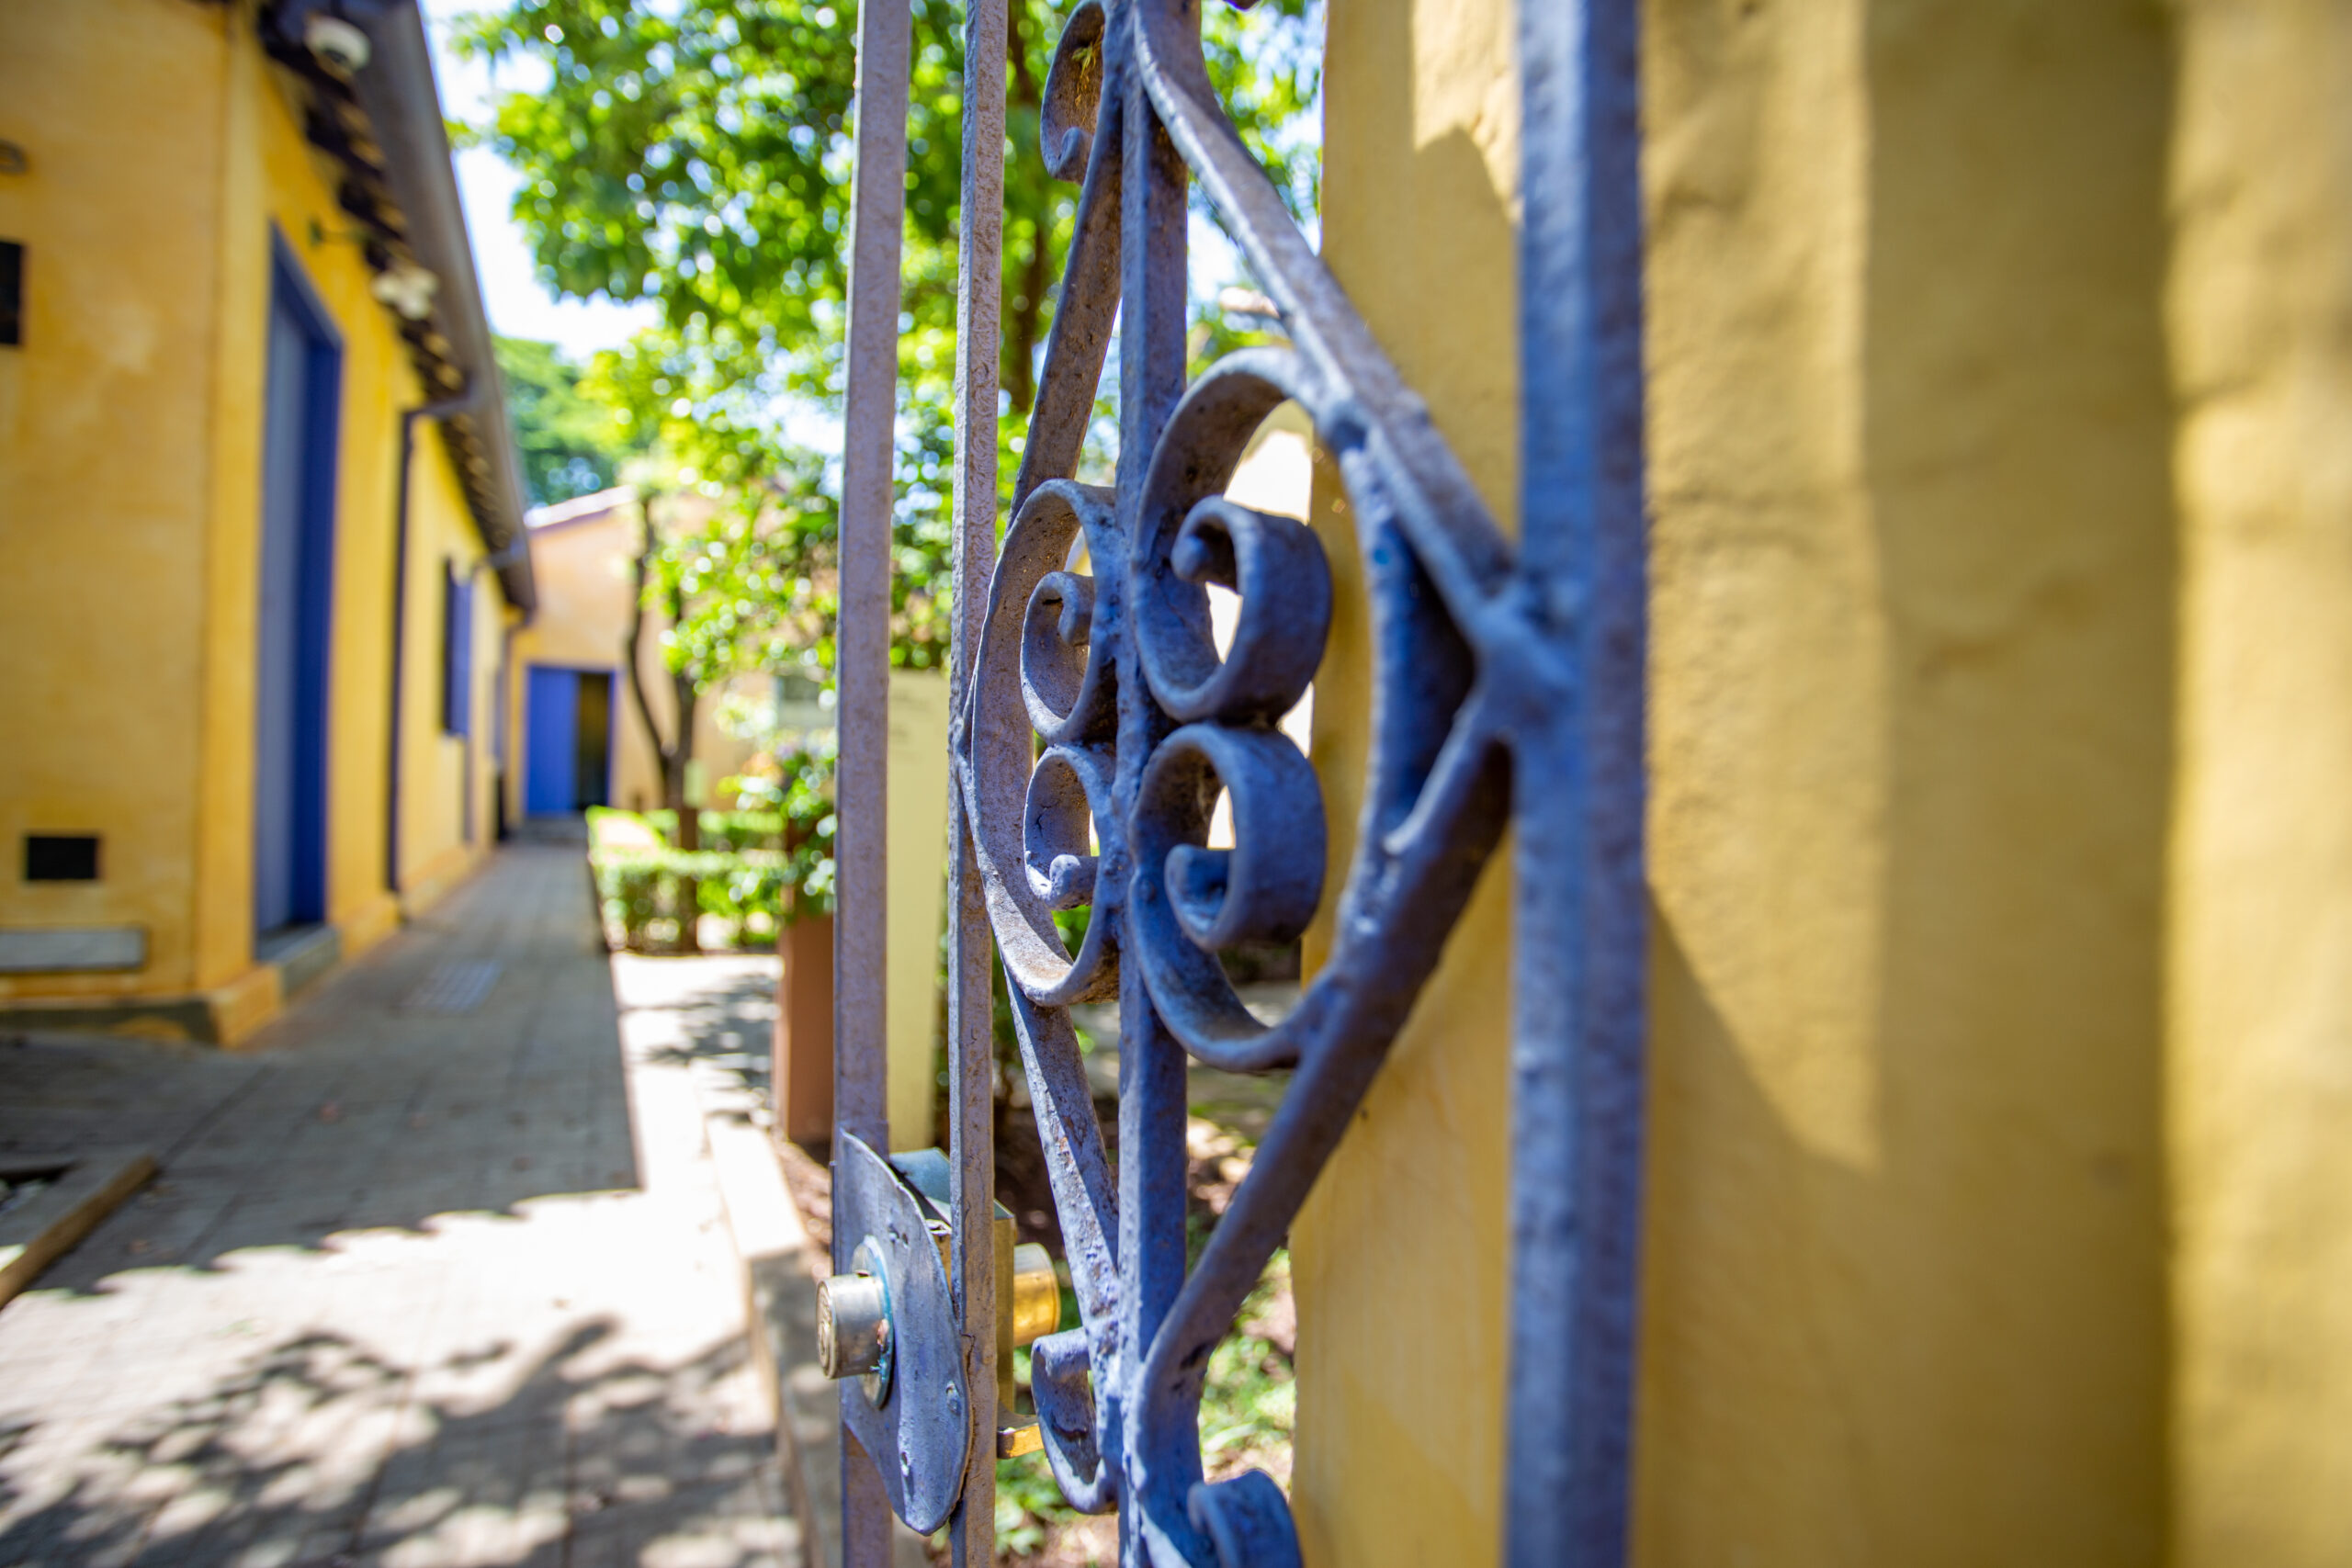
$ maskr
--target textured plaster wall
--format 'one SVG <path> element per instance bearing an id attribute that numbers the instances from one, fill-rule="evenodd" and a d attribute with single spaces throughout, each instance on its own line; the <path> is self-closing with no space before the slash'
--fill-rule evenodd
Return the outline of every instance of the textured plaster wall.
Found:
<path id="1" fill-rule="evenodd" d="M 409 590 L 405 609 L 408 678 L 403 684 L 401 886 L 418 903 L 430 901 L 491 842 L 492 829 L 491 737 L 499 625 L 503 617 L 494 573 L 483 567 L 486 553 L 439 435 L 431 425 L 420 425 L 415 445 L 408 560 Z M 474 581 L 472 740 L 444 731 L 444 581 L 449 570 Z M 469 824 L 467 797 L 474 795 Z M 389 591 L 389 578 L 376 578 Z"/>
<path id="2" fill-rule="evenodd" d="M 217 986 L 249 966 L 253 682 L 263 379 L 270 235 L 281 235 L 343 337 L 328 706 L 328 919 L 343 930 L 347 951 L 367 945 L 395 924 L 401 908 L 386 884 L 384 862 L 400 413 L 425 398 L 386 310 L 369 294 L 370 275 L 334 193 L 337 172 L 306 143 L 293 97 L 262 54 L 243 11 L 232 9 L 219 240 L 222 255 L 213 415 L 216 435 L 208 646 L 200 986 Z M 463 837 L 466 747 L 441 732 L 443 562 L 468 570 L 484 552 L 437 431 L 423 423 L 414 440 L 403 645 L 400 883 L 416 906 L 448 886 L 490 842 L 488 728 L 494 656 L 481 631 L 504 613 L 494 577 L 481 574 L 477 598 L 476 710 L 486 728 L 473 756 L 470 786 L 479 795 L 473 841 Z"/>
<path id="3" fill-rule="evenodd" d="M 614 722 L 620 727 L 616 739 L 613 803 L 620 807 L 658 805 L 660 790 L 658 764 L 642 724 L 636 719 L 619 660 L 628 622 L 630 591 L 629 560 L 636 521 L 634 505 L 625 509 L 532 529 L 532 547 L 539 605 L 530 623 L 516 633 L 512 659 L 516 736 L 527 738 L 527 668 L 533 664 L 603 669 L 616 674 Z M 525 795 L 526 738 L 509 779 L 510 807 L 519 818 Z M 666 685 L 654 660 L 646 660 L 647 679 Z M 669 713 L 666 689 L 658 694 L 665 719 Z"/>
<path id="4" fill-rule="evenodd" d="M 2183 515 L 2178 797 L 2175 818 L 2169 984 L 2178 1375 L 2174 1416 L 2176 1561 L 2198 1568 L 2310 1568 L 2352 1562 L 2352 12 L 2315 0 L 2252 5 L 2198 0 L 2179 6 L 2179 92 L 2171 186 L 2174 256 L 2167 310 L 2181 421 L 2177 469 Z"/>
<path id="5" fill-rule="evenodd" d="M 141 976 L 0 977 L 0 996 L 188 988 L 198 967 L 192 935 L 203 636 L 204 520 L 211 463 L 210 386 L 223 102 L 221 17 L 210 8 L 137 0 L 94 0 L 85 6 L 0 7 L 0 135 L 28 150 L 28 172 L 0 177 L 0 235 L 27 244 L 25 344 L 0 351 L 0 925 L 140 924 L 150 931 L 151 968 Z M 24 885 L 19 844 L 26 830 L 102 832 L 105 880 L 96 884 Z"/>
<path id="6" fill-rule="evenodd" d="M 2147 1563 L 2165 1552 L 2169 1398 L 2164 1144 L 2166 854 L 2175 751 L 2177 528 L 2163 299 L 2172 65 L 2161 11 L 2108 0 L 2052 8 L 1871 0 L 1795 6 L 1653 0 L 1644 7 L 1654 558 L 1652 666 L 1653 1097 L 1635 1495 L 1636 1560 L 1646 1564 Z M 1507 886 L 1494 872 L 1294 1236 L 1302 1325 L 1296 1507 L 1310 1563 L 1490 1562 L 1496 1550 L 1505 1294 Z M 1331 265 L 1499 511 L 1514 485 L 1512 56 L 1503 0 L 1363 0 L 1330 16 L 1325 239 Z M 1342 585 L 1332 650 L 1318 682 L 1316 752 L 1340 865 L 1363 757 L 1364 627 L 1329 475 L 1316 504 Z"/>
<path id="7" fill-rule="evenodd" d="M 950 783 L 948 761 L 949 706 L 946 676 L 937 671 L 892 671 L 888 682 L 889 721 L 886 828 L 888 947 L 886 955 L 887 1104 L 890 1145 L 895 1151 L 932 1147 L 939 1141 L 936 1112 L 938 1054 L 942 1037 L 940 945 L 946 901 L 945 875 Z"/>
<path id="8" fill-rule="evenodd" d="M 1294 1270 L 1301 1323 L 1295 1510 L 1309 1564 L 1397 1565 L 1498 1560 L 1507 1281 L 1509 886 L 1507 844 L 1486 874 L 1431 983 L 1294 1229 Z M 1351 0 L 1329 10 L 1324 255 L 1506 526 L 1515 519 L 1517 416 L 1513 234 L 1518 144 L 1516 71 L 1509 0 Z M 1314 521 L 1330 556 L 1339 590 L 1331 644 L 1316 686 L 1313 755 L 1324 783 L 1333 891 L 1351 847 L 1364 754 L 1368 647 L 1351 531 L 1333 470 L 1318 463 Z M 1308 934 L 1309 968 L 1328 947 L 1329 931 Z"/>
<path id="9" fill-rule="evenodd" d="M 1637 1559 L 1645 1564 L 2148 1563 L 2164 1549 L 2166 1419 L 2162 904 L 2173 753 L 2175 515 L 2161 298 L 2170 64 L 2159 10 L 2109 0 L 2042 7 L 1902 0 L 1783 6 L 1652 0 L 1644 6 L 1654 551 L 1652 682 L 1653 1092 L 1637 1470 Z"/>
<path id="10" fill-rule="evenodd" d="M 254 686 L 263 377 L 272 231 L 284 236 L 343 337 L 328 734 L 328 914 L 351 951 L 380 935 L 397 917 L 382 873 L 397 410 L 419 400 L 416 382 L 334 197 L 334 174 L 304 142 L 295 105 L 254 39 L 248 6 L 195 7 L 171 0 L 90 0 L 0 11 L 0 134 L 27 147 L 32 172 L 0 179 L 0 234 L 28 243 L 28 343 L 0 354 L 0 468 L 10 511 L 0 538 L 0 660 L 10 671 L 0 812 L 0 923 L 138 923 L 149 929 L 153 962 L 139 974 L 0 979 L 0 998 L 209 995 L 228 1032 L 247 1031 L 275 1006 L 274 985 L 252 965 L 251 895 Z M 412 824 L 411 855 L 455 863 L 459 758 L 438 746 L 438 558 L 431 580 L 412 582 L 409 689 L 432 695 L 434 721 L 410 727 L 402 788 L 451 805 Z M 105 880 L 92 886 L 26 886 L 17 880 L 17 835 L 30 828 L 103 832 Z M 417 523 L 423 547 L 475 557 L 481 547 L 437 438 L 418 441 Z M 501 616 L 497 587 L 485 579 L 485 619 Z"/>
<path id="11" fill-rule="evenodd" d="M 258 596 L 256 578 L 270 238 L 265 220 L 267 179 L 259 149 L 266 130 L 266 68 L 254 51 L 251 28 L 238 10 L 224 6 L 214 213 L 209 236 L 216 253 L 209 374 L 207 509 L 195 522 L 204 542 L 203 633 L 196 851 L 198 872 L 193 933 L 198 951 L 197 985 L 209 991 L 251 971 L 252 794 L 254 775 L 253 697 Z M 266 983 L 246 987 L 234 1007 L 242 1023 L 256 1021 L 276 1005 Z"/>

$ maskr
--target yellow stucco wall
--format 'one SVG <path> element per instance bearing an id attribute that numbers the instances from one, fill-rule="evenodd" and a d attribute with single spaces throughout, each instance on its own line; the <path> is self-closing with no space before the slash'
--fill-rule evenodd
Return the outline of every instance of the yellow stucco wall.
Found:
<path id="1" fill-rule="evenodd" d="M 631 583 L 628 566 L 635 525 L 634 505 L 532 529 L 534 562 L 541 606 L 530 624 L 517 632 L 514 645 L 512 682 L 518 743 L 527 732 L 527 670 L 533 663 L 614 671 L 614 721 L 619 728 L 615 739 L 612 803 L 622 807 L 657 806 L 661 796 L 658 761 L 643 725 L 636 720 L 619 659 L 628 620 Z M 671 712 L 666 680 L 654 659 L 642 660 L 650 695 L 667 720 Z M 511 813 L 519 820 L 524 800 L 524 748 L 518 744 L 508 783 Z"/>
<path id="2" fill-rule="evenodd" d="M 141 924 L 151 931 L 148 984 L 182 989 L 196 983 L 190 911 L 194 898 L 202 598 L 189 589 L 206 571 L 202 496 L 212 465 L 208 410 L 218 256 L 214 243 L 222 93 L 220 17 L 199 7 L 140 6 L 139 26 L 125 27 L 120 6 L 9 7 L 0 13 L 0 135 L 28 149 L 29 172 L 0 178 L 0 234 L 28 244 L 25 345 L 0 351 L 0 665 L 7 673 L 0 726 L 0 923 L 44 925 Z M 105 882 L 30 886 L 19 882 L 18 846 L 26 830 L 103 831 Z M 62 991 L 119 989 L 138 981 L 96 976 L 54 982 Z M 148 412 L 138 440 L 123 439 L 123 410 Z M 28 987 L 27 981 L 0 976 L 0 999 Z"/>
<path id="3" fill-rule="evenodd" d="M 1293 1497 L 1306 1562 L 1318 1565 L 1473 1563 L 1498 1560 L 1508 1234 L 1509 845 L 1485 875 L 1431 983 L 1294 1229 L 1294 1277 L 1300 1314 L 1298 1433 Z M 1509 0 L 1362 0 L 1328 13 L 1324 256 L 1500 519 L 1517 516 L 1517 404 L 1513 242 L 1518 163 L 1517 89 Z M 1316 684 L 1313 755 L 1325 787 L 1330 890 L 1336 894 L 1352 843 L 1363 763 L 1369 651 L 1350 521 L 1329 465 L 1317 464 L 1314 519 L 1340 586 L 1330 647 Z M 1310 971 L 1329 947 L 1321 926 L 1306 939 Z"/>
<path id="4" fill-rule="evenodd" d="M 484 565 L 486 553 L 437 433 L 421 425 L 415 444 L 405 614 L 410 678 L 403 685 L 401 886 L 407 903 L 425 905 L 470 867 L 494 834 L 492 741 L 496 674 L 503 617 L 495 575 Z M 442 662 L 445 578 L 452 570 L 475 583 L 471 667 L 475 684 L 469 738 L 445 732 Z M 379 844 L 371 857 L 356 852 L 355 875 L 381 866 Z M 389 593 L 389 580 L 379 575 L 372 585 Z"/>
<path id="5" fill-rule="evenodd" d="M 1652 665 L 1653 1102 L 1637 1425 L 1636 1559 L 1645 1564 L 2151 1562 L 2165 1540 L 2168 1328 L 2163 1124 L 2164 894 L 2174 735 L 2172 420 L 2161 310 L 2170 68 L 2160 13 L 2120 2 L 2043 8 L 1862 0 L 1788 8 L 1650 0 L 1643 15 L 1654 555 Z M 1505 1296 L 1507 873 L 1496 869 L 1294 1236 L 1301 1326 L 1296 1508 L 1310 1563 L 1491 1562 L 1496 1551 Z M 1511 511 L 1516 89 L 1505 0 L 1365 0 L 1330 16 L 1324 225 L 1329 261 L 1497 509 Z M 1339 863 L 1361 761 L 1363 629 L 1351 563 L 1335 548 L 1342 601 L 1318 692 L 1317 747 Z"/>
<path id="6" fill-rule="evenodd" d="M 949 706 L 946 676 L 938 671 L 892 671 L 889 677 L 886 838 L 887 949 L 886 953 L 887 1112 L 892 1150 L 922 1149 L 937 1145 L 938 1051 L 943 1038 L 940 951 L 946 900 L 945 877 L 949 792 Z"/>
<path id="7" fill-rule="evenodd" d="M 2171 183 L 2174 258 L 2167 312 L 2182 424 L 2176 471 L 2183 516 L 2177 773 L 2168 970 L 2178 1376 L 2174 1424 L 2176 1560 L 2186 1568 L 2312 1568 L 2352 1562 L 2352 13 L 2319 0 L 2247 6 L 2193 0 L 2178 7 L 2178 100 Z"/>
<path id="8" fill-rule="evenodd" d="M 1655 0 L 1645 6 L 1653 583 L 1652 714 L 1653 1085 L 1637 1484 L 1639 1560 L 1648 1563 L 2148 1563 L 2163 1547 L 2167 1337 L 2161 1100 L 2162 908 L 2173 722 L 2171 423 L 2160 310 L 2169 65 L 2160 13 L 2134 3 L 2020 8 L 1884 0 L 1760 10 Z"/>
<path id="9" fill-rule="evenodd" d="M 538 609 L 514 637 L 510 697 L 518 741 L 508 780 L 510 814 L 519 820 L 525 795 L 522 739 L 527 731 L 527 670 L 530 665 L 603 670 L 614 674 L 612 805 L 627 809 L 652 809 L 662 805 L 662 779 L 655 747 L 631 695 L 621 660 L 632 606 L 631 561 L 639 528 L 637 503 L 628 500 L 611 508 L 545 523 L 530 530 Z M 714 691 L 697 702 L 695 757 L 702 761 L 708 788 L 740 770 L 752 748 L 718 726 L 720 696 Z M 674 723 L 675 701 L 658 642 L 665 619 L 650 614 L 638 658 L 649 703 L 667 736 Z"/>
<path id="10" fill-rule="evenodd" d="M 246 1032 L 275 1006 L 274 982 L 253 967 L 251 920 L 253 708 L 264 357 L 272 231 L 284 237 L 343 337 L 329 694 L 327 915 L 352 951 L 382 935 L 398 917 L 382 872 L 397 411 L 420 400 L 418 387 L 334 196 L 335 172 L 305 144 L 290 88 L 258 50 L 248 6 L 197 7 L 167 0 L 93 0 L 0 12 L 0 134 L 28 148 L 30 173 L 0 179 L 0 233 L 27 242 L 30 324 L 25 347 L 0 352 L 0 475 L 12 513 L 0 549 L 0 662 L 11 671 L 0 836 L 10 858 L 27 829 L 96 830 L 106 838 L 103 882 L 28 887 L 10 865 L 0 878 L 0 925 L 139 924 L 150 932 L 152 963 L 139 974 L 0 977 L 0 998 L 209 997 L 224 1032 Z M 412 560 L 432 568 L 412 578 L 408 672 L 412 704 L 401 786 L 410 805 L 404 867 L 447 879 L 468 857 L 456 805 L 461 753 L 439 742 L 439 558 L 482 553 L 436 434 L 419 432 Z M 495 637 L 477 657 L 485 738 Z M 502 618 L 498 587 L 484 577 L 482 624 Z M 474 788 L 489 776 L 486 738 Z M 476 844 L 489 839 L 484 795 Z"/>

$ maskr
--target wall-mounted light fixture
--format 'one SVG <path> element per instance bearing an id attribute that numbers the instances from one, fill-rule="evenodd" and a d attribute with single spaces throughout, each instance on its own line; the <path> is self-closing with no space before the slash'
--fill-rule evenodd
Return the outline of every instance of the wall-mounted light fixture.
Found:
<path id="1" fill-rule="evenodd" d="M 375 299 L 408 321 L 424 321 L 432 314 L 434 299 L 440 282 L 436 274 L 414 262 L 398 259 L 370 280 L 370 291 Z"/>

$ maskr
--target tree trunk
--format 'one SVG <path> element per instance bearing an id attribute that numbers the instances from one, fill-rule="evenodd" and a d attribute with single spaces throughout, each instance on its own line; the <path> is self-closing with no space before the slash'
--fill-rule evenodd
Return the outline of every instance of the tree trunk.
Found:
<path id="1" fill-rule="evenodd" d="M 665 806 L 678 813 L 677 844 L 681 850 L 693 851 L 700 849 L 698 816 L 700 807 L 690 806 L 686 798 L 688 768 L 691 761 L 699 694 L 693 677 L 674 672 L 672 677 L 678 738 L 670 757 L 664 759 Z"/>
<path id="2" fill-rule="evenodd" d="M 697 693 L 691 676 L 672 672 L 676 717 L 675 739 L 665 743 L 652 710 L 640 667 L 645 622 L 646 589 L 657 540 L 650 512 L 654 497 L 649 493 L 641 502 L 641 528 L 638 550 L 632 560 L 632 610 L 622 655 L 635 707 L 653 746 L 660 769 L 663 807 L 675 815 L 677 849 L 691 851 L 699 848 L 698 812 L 685 801 L 686 771 L 692 753 Z M 687 953 L 698 953 L 698 881 L 683 877 L 678 885 L 679 948 Z M 673 626 L 682 607 L 673 602 L 671 610 Z"/>
<path id="3" fill-rule="evenodd" d="M 1042 331 L 1047 292 L 1051 285 L 1048 251 L 1054 203 L 1049 197 L 1043 209 L 1035 215 L 1029 243 L 1003 319 L 1001 382 L 1015 414 L 1029 413 L 1035 397 L 1035 356 Z M 1008 50 L 1012 70 L 1010 108 L 1037 110 L 1042 104 L 1042 90 L 1030 64 L 1023 28 L 1025 5 L 1017 0 L 1008 9 Z"/>
<path id="4" fill-rule="evenodd" d="M 699 805 L 688 799 L 687 771 L 691 760 L 698 694 L 693 679 L 684 673 L 672 673 L 678 738 L 672 759 L 665 759 L 664 786 L 667 806 L 675 813 L 677 847 L 688 852 L 700 850 Z M 680 877 L 680 947 L 686 953 L 699 953 L 699 881 L 692 877 Z"/>

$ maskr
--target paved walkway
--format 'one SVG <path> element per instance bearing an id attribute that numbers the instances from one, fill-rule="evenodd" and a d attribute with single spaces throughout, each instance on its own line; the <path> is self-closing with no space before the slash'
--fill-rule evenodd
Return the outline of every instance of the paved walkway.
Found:
<path id="1" fill-rule="evenodd" d="M 18 1047 L 86 1067 L 52 1076 L 84 1115 L 104 1114 L 110 1082 L 163 1146 L 164 1175 L 0 1314 L 0 1568 L 22 1563 L 299 1565 L 628 1564 L 672 1568 L 797 1563 L 765 1406 L 746 1356 L 741 1291 L 695 1082 L 760 1054 L 749 1033 L 766 1028 L 757 974 L 739 963 L 713 971 L 711 987 L 657 987 L 625 1021 L 593 926 L 578 849 L 520 845 L 423 920 L 319 988 L 237 1058 L 203 1060 L 125 1043 Z M 137 1086 L 184 1082 L 179 1097 Z"/>

